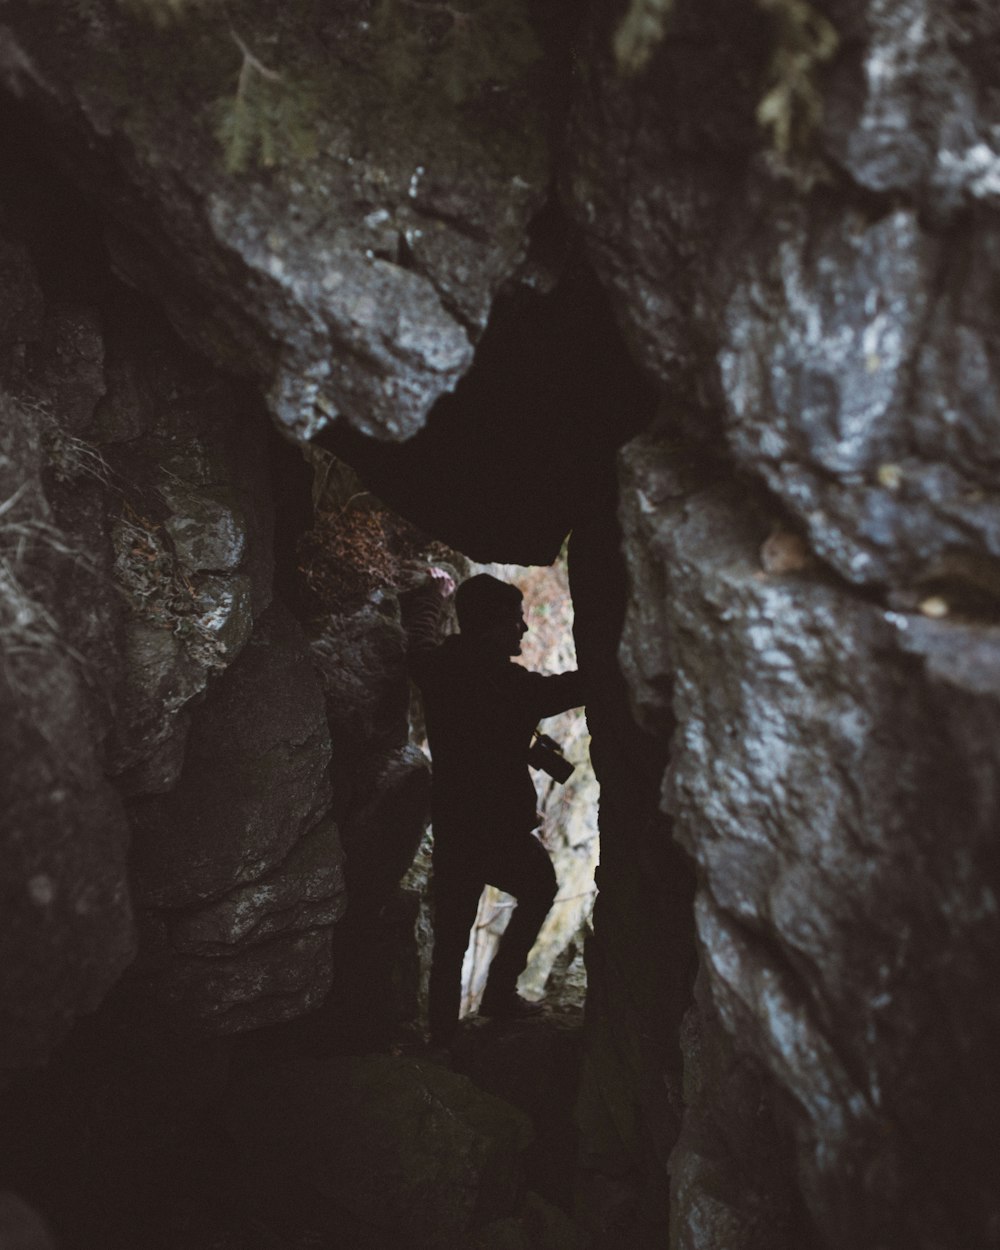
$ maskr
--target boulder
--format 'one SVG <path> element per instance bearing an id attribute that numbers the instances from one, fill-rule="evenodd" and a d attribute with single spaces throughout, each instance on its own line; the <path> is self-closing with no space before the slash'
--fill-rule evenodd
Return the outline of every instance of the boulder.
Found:
<path id="1" fill-rule="evenodd" d="M 397 618 L 375 606 L 367 606 L 356 612 L 329 616 L 311 646 L 321 680 L 331 737 L 354 764 L 369 753 L 402 748 L 407 740 L 407 716 L 409 701 L 406 636 Z"/>
<path id="2" fill-rule="evenodd" d="M 565 195 L 638 356 L 661 388 L 671 426 L 685 437 L 723 440 L 737 466 L 768 486 L 807 532 L 813 549 L 845 578 L 862 585 L 974 577 L 951 563 L 953 553 L 973 547 L 990 570 L 999 555 L 995 509 L 998 463 L 989 443 L 1000 409 L 1000 364 L 980 310 L 996 298 L 1000 153 L 995 100 L 983 85 L 992 72 L 974 48 L 997 45 L 1000 17 L 986 4 L 925 22 L 923 0 L 896 6 L 829 3 L 811 25 L 805 8 L 768 23 L 764 4 L 677 4 L 666 37 L 639 75 L 618 74 L 600 24 L 594 23 L 593 67 L 573 106 L 573 135 L 563 173 Z M 789 150 L 757 123 L 769 85 L 795 119 L 811 107 L 819 121 Z M 801 77 L 783 80 L 781 58 L 798 54 Z M 965 212 L 972 212 L 969 227 L 949 233 Z"/>
<path id="3" fill-rule="evenodd" d="M 104 0 L 85 11 L 68 13 L 60 5 L 28 6 L 7 18 L 3 60 L 8 82 L 51 117 L 66 164 L 116 221 L 110 240 L 117 268 L 161 300 L 183 337 L 218 363 L 252 378 L 267 392 L 273 413 L 289 431 L 307 436 L 337 416 L 378 438 L 403 438 L 420 428 L 428 409 L 466 370 L 498 287 L 527 253 L 526 227 L 545 197 L 549 166 L 539 109 L 546 83 L 530 71 L 541 52 L 520 5 L 485 6 L 468 21 L 429 19 L 407 5 L 383 4 L 375 21 L 361 4 L 324 12 L 296 3 L 277 18 L 268 7 L 242 4 L 238 15 L 157 3 L 124 6 Z"/>
<path id="4" fill-rule="evenodd" d="M 531 1138 L 530 1126 L 522 1113 L 478 1089 L 465 1078 L 425 1061 L 373 1055 L 366 1057 L 287 1062 L 271 1066 L 249 1065 L 231 1082 L 227 1125 L 257 1179 L 259 1199 L 280 1222 L 297 1221 L 360 1250 L 380 1250 L 398 1242 L 425 1248 L 470 1245 L 476 1228 L 515 1212 L 521 1192 L 521 1153 Z"/>
<path id="5" fill-rule="evenodd" d="M 263 617 L 240 659 L 225 673 L 192 722 L 181 778 L 169 794 L 138 801 L 132 808 L 134 835 L 133 863 L 138 894 L 145 906 L 176 907 L 201 903 L 258 880 L 286 859 L 301 837 L 313 827 L 329 807 L 331 793 L 327 773 L 331 753 L 322 700 L 302 632 L 289 615 L 275 606 Z"/>
<path id="6" fill-rule="evenodd" d="M 708 475 L 652 436 L 628 453 L 626 528 L 633 549 L 648 553 L 632 565 L 634 602 L 658 602 L 678 725 L 663 797 L 699 873 L 696 913 L 700 951 L 714 1009 L 736 1050 L 766 1070 L 784 1131 L 793 1134 L 802 1197 L 828 1244 L 985 1245 L 996 1214 L 996 1166 L 982 1146 L 996 1126 L 1000 1106 L 975 1075 L 1000 1040 L 997 1000 L 980 992 L 996 978 L 997 882 L 990 835 L 997 816 L 993 771 L 1000 638 L 995 625 L 890 611 L 807 569 L 768 573 L 760 562 L 767 521 L 747 510 L 746 491 Z M 654 702 L 664 680 L 633 626 L 627 628 L 622 658 L 641 703 Z M 947 1190 L 928 1189 L 919 1179 L 932 1171 L 947 1179 Z M 645 578 L 651 556 L 661 591 L 654 600 Z"/>
<path id="7" fill-rule="evenodd" d="M 170 793 L 135 802 L 131 811 L 134 833 L 133 863 L 137 893 L 144 904 L 142 958 L 133 982 L 173 1009 L 177 1022 L 200 1030 L 236 1032 L 286 1020 L 320 1004 L 329 989 L 332 972 L 332 928 L 345 910 L 344 859 L 337 827 L 328 814 L 332 794 L 327 772 L 331 752 L 322 699 L 304 636 L 292 618 L 276 605 L 262 618 L 248 646 L 193 717 L 183 769 Z"/>

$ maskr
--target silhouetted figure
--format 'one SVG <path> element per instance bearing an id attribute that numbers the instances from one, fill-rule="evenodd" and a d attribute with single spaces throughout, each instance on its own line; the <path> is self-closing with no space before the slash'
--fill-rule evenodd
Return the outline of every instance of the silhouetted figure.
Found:
<path id="1" fill-rule="evenodd" d="M 523 598 L 518 588 L 485 574 L 469 579 L 458 588 L 455 601 L 460 631 L 434 648 L 416 643 L 411 653 L 412 673 L 422 693 L 433 765 L 432 814 L 434 837 L 432 894 L 434 922 L 434 944 L 430 982 L 430 1028 L 434 1044 L 447 1044 L 458 1025 L 462 964 L 483 887 L 488 883 L 514 896 L 518 903 L 490 969 L 479 1013 L 494 1016 L 525 1015 L 538 1009 L 518 996 L 516 982 L 556 894 L 556 878 L 548 853 L 532 831 L 539 823 L 534 785 L 528 770 L 528 751 L 537 721 L 584 703 L 584 682 L 578 671 L 543 677 L 511 662 L 527 629 L 522 610 Z"/>

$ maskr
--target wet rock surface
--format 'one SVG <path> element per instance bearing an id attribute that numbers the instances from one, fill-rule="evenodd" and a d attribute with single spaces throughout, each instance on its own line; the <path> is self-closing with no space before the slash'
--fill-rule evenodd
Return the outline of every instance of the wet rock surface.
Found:
<path id="1" fill-rule="evenodd" d="M 930 578 L 954 550 L 974 546 L 990 564 L 995 557 L 995 459 L 981 439 L 997 420 L 997 360 L 988 316 L 996 274 L 996 200 L 988 177 L 998 161 L 989 70 L 977 89 L 972 44 L 996 38 L 996 19 L 977 8 L 947 16 L 917 5 L 823 6 L 841 50 L 828 72 L 817 64 L 795 88 L 824 101 L 823 126 L 801 150 L 782 155 L 755 126 L 755 111 L 788 31 L 769 28 L 755 8 L 679 5 L 669 37 L 639 79 L 621 78 L 601 48 L 573 107 L 577 136 L 563 171 L 567 197 L 643 363 L 669 389 L 670 418 L 686 435 L 713 437 L 721 424 L 734 461 L 767 484 L 805 528 L 816 552 L 850 581 L 867 584 Z M 916 129 L 915 114 L 935 118 L 930 131 Z M 891 190 L 898 199 L 872 199 L 868 192 Z"/>
<path id="2" fill-rule="evenodd" d="M 577 1117 L 580 1131 L 579 1214 L 597 1246 L 661 1247 L 668 1237 L 669 1187 L 667 1164 L 682 1115 L 680 1025 L 689 1003 L 695 963 L 690 921 L 693 880 L 688 860 L 671 841 L 671 823 L 659 809 L 659 789 L 667 752 L 662 734 L 672 727 L 670 708 L 658 703 L 659 717 L 650 723 L 631 708 L 617 653 L 626 611 L 625 571 L 620 557 L 622 534 L 613 515 L 575 530 L 570 544 L 570 577 L 574 600 L 576 645 L 580 664 L 593 674 L 596 690 L 587 707 L 594 768 L 601 787 L 600 812 L 601 846 L 592 934 L 586 944 L 587 994 L 584 1047 Z M 658 697 L 669 691 L 669 675 L 660 673 L 657 683 Z"/>
<path id="3" fill-rule="evenodd" d="M 172 794 L 133 805 L 136 832 L 132 860 L 143 900 L 147 905 L 167 906 L 219 897 L 225 890 L 251 882 L 283 860 L 329 806 L 331 795 L 327 773 L 331 749 L 322 700 L 306 641 L 295 621 L 277 606 L 265 615 L 240 659 L 225 673 L 198 711 L 188 738 L 184 769 Z"/>
<path id="4" fill-rule="evenodd" d="M 707 981 L 690 1026 L 723 1061 L 708 1086 L 658 1122 L 674 1134 L 672 1236 L 679 1245 L 872 1244 L 989 1245 L 995 1218 L 992 1179 L 975 1144 L 999 1115 L 995 1098 L 956 1111 L 956 1064 L 996 1043 L 995 995 L 974 1009 L 965 976 L 987 980 L 997 884 L 987 836 L 996 803 L 958 721 L 991 719 L 997 600 L 991 588 L 998 501 L 993 457 L 982 436 L 997 425 L 995 341 L 989 320 L 997 223 L 988 171 L 996 165 L 995 72 L 972 48 L 993 46 L 997 19 L 984 9 L 830 4 L 763 17 L 761 6 L 674 5 L 666 35 L 637 74 L 616 71 L 606 18 L 589 24 L 591 58 L 574 97 L 562 189 L 638 357 L 662 388 L 662 434 L 625 454 L 622 509 L 631 591 L 622 659 L 636 719 L 664 745 L 663 806 L 697 871 L 699 954 Z M 752 1133 L 769 1134 L 776 1158 L 796 1158 L 797 1194 L 762 1176 L 753 1161 Z M 944 1138 L 967 1187 L 958 1202 L 926 1181 L 948 1169 L 930 1159 Z M 611 1109 L 623 1101 L 605 1073 L 630 1067 L 607 1046 L 593 1106 Z M 596 1004 L 625 974 L 591 955 L 591 999 Z M 608 898 L 604 939 L 627 929 L 625 899 Z M 935 668 L 946 651 L 961 657 L 944 686 Z M 944 1135 L 929 1131 L 921 1105 L 936 1104 Z M 802 76 L 793 81 L 782 59 L 794 46 Z M 705 1164 L 705 1124 L 719 1147 Z M 732 1081 L 732 1109 L 719 1110 Z"/>
<path id="5" fill-rule="evenodd" d="M 206 1026 L 233 1032 L 291 1017 L 320 1002 L 330 982 L 331 927 L 345 910 L 343 855 L 336 825 L 327 815 L 333 798 L 327 771 L 331 752 L 321 693 L 305 638 L 291 616 L 275 605 L 261 618 L 253 637 L 195 714 L 187 740 L 184 767 L 171 794 L 132 805 L 133 842 L 131 859 L 138 901 L 148 912 L 138 979 L 150 978 L 154 992 Z"/>
<path id="6" fill-rule="evenodd" d="M 989 982 L 998 921 L 992 835 L 995 795 L 981 786 L 993 730 L 972 756 L 964 726 L 993 721 L 997 630 L 898 614 L 845 593 L 841 585 L 798 573 L 768 574 L 760 567 L 759 542 L 765 529 L 733 486 L 702 484 L 653 439 L 629 450 L 627 530 L 658 557 L 664 592 L 660 600 L 678 723 L 663 798 L 700 873 L 696 913 L 700 948 L 715 1010 L 737 1049 L 768 1071 L 778 1120 L 794 1137 L 804 1200 L 830 1245 L 858 1239 L 887 1244 L 988 1244 L 995 1185 L 981 1147 L 999 1112 L 992 1095 L 964 1105 L 956 1089 L 969 1087 L 997 1037 L 996 1005 L 971 987 Z M 640 700 L 651 701 L 664 656 L 648 655 L 634 630 L 626 636 L 625 659 Z M 944 646 L 964 659 L 945 676 L 934 651 Z M 935 1160 L 933 1121 L 949 1141 L 949 1161 Z M 946 1190 L 928 1189 L 920 1179 L 933 1172 L 951 1177 Z M 647 600 L 642 568 L 635 566 L 634 598 Z"/>

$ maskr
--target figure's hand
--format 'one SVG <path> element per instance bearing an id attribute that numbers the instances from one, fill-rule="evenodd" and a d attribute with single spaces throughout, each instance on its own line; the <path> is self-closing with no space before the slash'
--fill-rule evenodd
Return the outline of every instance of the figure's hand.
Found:
<path id="1" fill-rule="evenodd" d="M 449 573 L 443 569 L 437 566 L 430 566 L 429 572 L 433 582 L 442 598 L 447 598 L 454 594 L 456 589 L 456 583 Z"/>

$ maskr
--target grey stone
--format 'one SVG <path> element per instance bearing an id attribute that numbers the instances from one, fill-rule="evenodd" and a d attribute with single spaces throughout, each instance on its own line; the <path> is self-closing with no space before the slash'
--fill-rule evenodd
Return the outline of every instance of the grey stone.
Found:
<path id="1" fill-rule="evenodd" d="M 191 906 L 257 880 L 283 860 L 301 838 L 328 809 L 331 794 L 327 771 L 331 751 L 321 695 L 302 633 L 288 614 L 274 607 L 264 617 L 238 660 L 224 673 L 209 698 L 193 716 L 183 771 L 175 789 L 168 795 L 138 803 L 133 810 L 135 836 L 134 859 L 137 889 L 147 906 Z"/>
<path id="2" fill-rule="evenodd" d="M 228 957 L 240 948 L 264 943 L 275 935 L 293 931 L 332 926 L 342 915 L 346 905 L 342 851 L 336 825 L 326 820 L 299 841 L 286 859 L 273 870 L 248 885 L 232 890 L 216 902 L 198 910 L 170 915 L 167 923 L 171 948 L 182 954 Z"/>
<path id="3" fill-rule="evenodd" d="M 997 284 L 997 239 L 990 230 L 975 232 L 958 254 L 943 262 L 938 241 L 920 228 L 915 212 L 899 210 L 872 224 L 850 212 L 829 223 L 808 222 L 799 208 L 773 220 L 757 258 L 751 257 L 726 312 L 726 334 L 719 358 L 733 450 L 802 520 L 814 550 L 851 582 L 912 581 L 952 550 L 973 548 L 994 561 L 1000 554 L 1000 510 L 996 506 L 997 463 L 984 435 L 1000 415 L 1000 367 L 974 301 L 964 294 L 966 266 L 975 255 L 976 285 L 984 298 Z"/>
<path id="4" fill-rule="evenodd" d="M 191 650 L 201 658 L 206 667 L 221 667 L 239 654 L 250 637 L 254 623 L 251 611 L 252 582 L 248 576 L 240 575 L 227 578 L 208 575 L 199 580 L 195 599 L 198 610 L 193 617 L 194 628 L 203 636 L 195 638 Z"/>
<path id="5" fill-rule="evenodd" d="M 564 173 L 565 192 L 639 358 L 665 392 L 664 414 L 679 436 L 710 441 L 724 434 L 731 456 L 770 488 L 807 531 L 812 549 L 848 580 L 867 585 L 912 584 L 952 549 L 972 550 L 995 562 L 998 520 L 996 460 L 984 431 L 995 429 L 1000 409 L 997 354 L 980 312 L 996 298 L 997 246 L 991 180 L 997 160 L 993 93 L 976 82 L 990 72 L 976 43 L 996 39 L 997 16 L 980 4 L 961 12 L 916 0 L 912 4 L 826 5 L 843 41 L 836 67 L 802 89 L 827 92 L 823 143 L 855 143 L 859 163 L 851 170 L 871 191 L 892 189 L 898 199 L 875 203 L 813 168 L 825 188 L 808 195 L 799 175 L 820 153 L 819 138 L 784 164 L 755 125 L 752 85 L 764 80 L 771 40 L 783 38 L 780 27 L 759 26 L 752 5 L 741 6 L 728 30 L 720 5 L 677 5 L 672 30 L 644 77 L 619 77 L 598 50 L 574 110 L 575 143 Z M 944 203 L 977 203 L 985 209 L 954 234 L 941 229 L 951 210 Z M 857 99 L 859 76 L 866 80 L 870 110 Z"/>
<path id="6" fill-rule="evenodd" d="M 409 694 L 406 653 L 407 639 L 399 621 L 371 606 L 356 613 L 330 617 L 311 645 L 322 683 L 332 738 L 356 755 L 369 751 L 401 746 L 406 741 Z"/>
<path id="7" fill-rule="evenodd" d="M 207 672 L 190 659 L 181 641 L 168 628 L 134 620 L 128 624 L 124 652 L 127 676 L 118 718 L 115 769 L 124 772 L 149 759 L 150 781 L 155 777 L 154 792 L 170 789 L 181 767 L 189 719 L 179 713 L 191 699 L 203 690 L 207 680 Z"/>
<path id="8" fill-rule="evenodd" d="M 123 775 L 122 785 L 128 793 L 159 793 L 171 788 L 181 767 L 188 726 L 188 704 L 205 691 L 212 674 L 221 670 L 243 649 L 253 629 L 250 579 L 242 574 L 230 577 L 207 575 L 199 577 L 189 609 L 183 616 L 155 607 L 143 617 L 133 615 L 127 624 L 124 653 L 126 676 L 116 723 L 112 771 Z"/>
<path id="9" fill-rule="evenodd" d="M 254 614 L 264 612 L 271 597 L 273 515 L 265 462 L 266 427 L 243 412 L 232 387 L 175 343 L 166 326 L 155 323 L 144 305 L 134 315 L 145 332 L 138 343 L 115 326 L 110 352 L 108 394 L 99 406 L 89 436 L 101 440 L 108 481 L 115 579 L 128 606 L 124 645 L 125 672 L 110 751 L 110 770 L 127 794 L 162 793 L 172 786 L 182 762 L 190 703 L 203 694 L 211 679 L 235 659 L 252 633 Z"/>
<path id="10" fill-rule="evenodd" d="M 65 305 L 52 307 L 47 312 L 38 341 L 32 346 L 29 356 L 30 371 L 44 395 L 44 402 L 60 428 L 75 436 L 89 426 L 97 403 L 105 393 L 104 364 L 104 343 L 99 314 L 94 307 Z"/>
<path id="11" fill-rule="evenodd" d="M 386 39 L 346 12 L 318 15 L 305 7 L 281 15 L 241 13 L 239 32 L 213 14 L 193 11 L 166 32 L 143 26 L 135 14 L 103 0 L 85 15 L 39 8 L 8 15 L 6 61 L 30 67 L 18 85 L 44 107 L 56 109 L 75 133 L 65 153 L 77 176 L 106 201 L 123 228 L 109 234 L 116 267 L 162 299 L 183 336 L 219 363 L 255 378 L 281 424 L 306 436 L 337 416 L 382 439 L 407 437 L 420 427 L 430 406 L 465 373 L 498 285 L 517 268 L 526 251 L 526 226 L 545 198 L 548 170 L 537 101 L 520 81 L 504 87 L 505 109 L 487 108 L 494 71 L 467 85 L 477 108 L 398 89 Z M 508 25 L 468 32 L 505 66 Z M 213 120 L 230 125 L 229 170 L 226 151 L 212 131 Z M 112 130 L 127 132 L 129 152 L 116 161 Z M 276 131 L 268 132 L 268 107 L 286 110 Z M 439 47 L 430 44 L 419 51 L 432 71 Z M 338 72 L 330 74 L 326 47 L 338 47 Z M 113 160 L 85 158 L 94 145 Z M 295 153 L 296 142 L 312 148 L 308 159 Z"/>
<path id="12" fill-rule="evenodd" d="M 994 683 L 979 678 L 999 662 L 997 632 L 889 612 L 805 573 L 766 574 L 760 566 L 753 522 L 736 487 L 707 484 L 653 438 L 628 454 L 627 529 L 632 545 L 653 550 L 659 569 L 660 635 L 667 638 L 677 730 L 663 798 L 699 871 L 698 934 L 715 1008 L 736 1046 L 766 1069 L 790 1111 L 805 1203 L 831 1245 L 853 1240 L 933 1246 L 984 1243 L 996 1214 L 992 1172 L 977 1148 L 999 1111 L 992 1095 L 973 1105 L 953 1093 L 973 1077 L 964 1064 L 996 1047 L 1000 1016 L 971 986 L 991 983 L 1000 915 L 989 833 L 996 819 L 995 793 L 983 787 L 997 707 Z M 637 633 L 627 630 L 623 657 L 640 702 L 655 702 L 655 671 Z M 949 1190 L 962 1205 L 963 1232 L 953 1231 L 955 1204 L 916 1180 L 930 1167 L 947 1170 Z M 948 1161 L 936 1157 L 931 1120 L 947 1126 Z M 632 565 L 636 603 L 649 595 L 642 562 Z M 941 658 L 957 649 L 963 661 Z M 981 745 L 970 752 L 970 730 Z"/>
<path id="13" fill-rule="evenodd" d="M 332 968 L 332 929 L 326 923 L 319 928 L 278 932 L 270 940 L 236 949 L 227 958 L 155 953 L 153 966 L 143 958 L 134 975 L 133 981 L 167 1010 L 176 1027 L 199 1034 L 232 1035 L 286 1022 L 319 1007 L 329 990 Z M 327 918 L 335 908 L 324 911 Z"/>
<path id="14" fill-rule="evenodd" d="M 240 564 L 246 548 L 246 528 L 242 518 L 230 502 L 209 491 L 189 491 L 172 484 L 161 486 L 160 492 L 173 512 L 164 525 L 173 542 L 179 562 L 188 572 L 211 571 L 223 572 L 235 570 Z"/>
<path id="15" fill-rule="evenodd" d="M 917 195 L 943 213 L 980 201 L 995 206 L 1000 200 L 1000 144 L 997 139 L 1000 110 L 989 92 L 981 92 L 978 81 L 988 69 L 982 59 L 1000 36 L 1000 22 L 994 7 L 981 1 L 959 9 L 931 0 L 907 0 L 903 4 L 872 3 L 865 6 L 863 27 L 845 3 L 829 6 L 844 38 L 844 54 L 826 89 L 822 145 L 860 185 L 875 192 Z"/>
<path id="16" fill-rule="evenodd" d="M 670 1159 L 671 1189 L 671 1245 L 680 1250 L 709 1250 L 722 1244 L 735 1250 L 768 1250 L 775 1246 L 819 1247 L 821 1239 L 806 1215 L 796 1188 L 793 1142 L 771 1101 L 767 1073 L 744 1053 L 726 1031 L 712 1005 L 705 972 L 700 973 L 695 989 L 695 1001 L 683 1024 L 685 1120 Z"/>
<path id="17" fill-rule="evenodd" d="M 105 366 L 105 392 L 96 405 L 91 423 L 87 431 L 97 444 L 127 442 L 146 433 L 155 417 L 156 405 L 141 365 L 129 358 L 106 361 Z"/>

